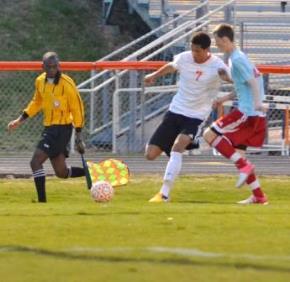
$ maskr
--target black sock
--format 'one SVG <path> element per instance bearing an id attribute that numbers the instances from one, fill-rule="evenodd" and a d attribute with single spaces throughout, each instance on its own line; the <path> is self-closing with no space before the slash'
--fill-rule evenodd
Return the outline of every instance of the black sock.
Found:
<path id="1" fill-rule="evenodd" d="M 69 173 L 69 177 L 73 177 L 72 178 L 85 176 L 85 172 L 83 168 L 79 167 L 72 167 L 68 169 L 70 170 Z"/>
<path id="2" fill-rule="evenodd" d="M 45 182 L 45 174 L 43 169 L 40 169 L 34 172 L 33 173 L 34 180 L 37 192 L 38 200 L 40 202 L 46 202 Z"/>

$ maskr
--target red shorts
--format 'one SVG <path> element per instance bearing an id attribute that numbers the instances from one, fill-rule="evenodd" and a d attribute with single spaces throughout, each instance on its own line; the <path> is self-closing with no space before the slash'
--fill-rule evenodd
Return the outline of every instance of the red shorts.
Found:
<path id="1" fill-rule="evenodd" d="M 254 147 L 261 147 L 264 141 L 266 133 L 266 118 L 258 116 L 252 116 L 248 117 L 236 109 L 224 116 L 223 116 L 214 122 L 211 127 L 214 131 L 218 133 L 227 137 L 231 141 L 233 146 L 236 147 L 242 145 Z"/>

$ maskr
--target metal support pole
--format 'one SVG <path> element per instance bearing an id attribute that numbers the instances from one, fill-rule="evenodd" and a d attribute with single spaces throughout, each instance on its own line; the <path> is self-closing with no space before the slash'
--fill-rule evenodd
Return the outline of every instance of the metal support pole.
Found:
<path id="1" fill-rule="evenodd" d="M 89 124 L 89 134 L 91 134 L 93 132 L 94 128 L 94 121 L 95 109 L 94 111 L 95 103 L 95 98 L 96 92 L 92 91 L 91 93 L 90 91 L 90 107 Z M 94 80 L 90 83 L 91 89 L 94 89 L 95 85 L 95 81 Z M 96 75 L 96 71 L 92 70 L 91 73 L 91 77 L 94 77 Z"/>
<path id="2" fill-rule="evenodd" d="M 162 15 L 166 16 L 167 12 L 166 14 L 166 1 L 165 0 L 161 0 L 161 11 Z"/>
<path id="3" fill-rule="evenodd" d="M 145 100 L 145 91 L 144 78 L 145 74 L 143 70 L 141 73 L 141 91 L 140 96 L 141 94 L 140 101 L 140 114 L 141 128 L 140 149 L 142 150 L 145 144 L 145 113 L 146 115 L 145 108 L 146 107 Z"/>
<path id="4" fill-rule="evenodd" d="M 161 23 L 162 25 L 168 22 L 169 18 L 169 15 L 167 9 L 167 5 L 165 4 L 167 4 L 165 0 L 161 0 L 161 5 L 160 9 L 161 13 L 160 12 Z"/>
<path id="5" fill-rule="evenodd" d="M 197 9 L 196 12 L 196 18 L 199 18 L 207 14 L 208 12 L 208 4 L 203 6 L 202 7 Z M 200 4 L 207 2 L 207 0 L 200 0 Z"/>
<path id="6" fill-rule="evenodd" d="M 225 6 L 224 11 L 224 21 L 227 23 L 231 23 L 232 16 L 231 15 L 231 7 L 232 6 L 229 5 Z"/>
<path id="7" fill-rule="evenodd" d="M 266 96 L 268 92 L 269 80 L 269 76 L 268 74 L 264 74 L 263 76 L 264 92 Z M 269 141 L 269 127 L 268 129 L 267 127 L 265 137 L 265 141 L 264 141 L 267 145 Z M 270 108 L 267 112 L 268 118 L 271 114 L 272 110 Z"/>
<path id="8" fill-rule="evenodd" d="M 264 89 L 265 95 L 267 95 L 269 87 L 269 74 L 264 74 L 263 77 Z"/>
<path id="9" fill-rule="evenodd" d="M 110 84 L 109 84 L 102 88 L 101 93 L 102 100 L 101 115 L 101 119 L 103 124 L 107 124 L 110 120 L 109 116 L 110 108 L 110 94 L 109 87 L 112 85 Z M 104 80 L 107 81 L 110 77 L 109 73 L 105 74 L 104 75 Z"/>
<path id="10" fill-rule="evenodd" d="M 129 145 L 128 143 L 129 152 L 135 152 L 136 148 L 136 127 L 137 119 L 137 92 L 133 91 L 135 92 L 130 92 L 129 97 L 129 109 L 130 113 L 129 118 L 129 132 L 128 139 Z M 134 71 L 134 70 L 129 72 L 129 88 L 137 88 L 137 82 L 138 78 L 137 75 L 137 71 Z"/>
<path id="11" fill-rule="evenodd" d="M 244 48 L 244 22 L 240 22 L 240 48 L 243 52 Z"/>
<path id="12" fill-rule="evenodd" d="M 197 9 L 196 12 L 196 19 L 198 19 L 204 16 L 208 13 L 208 4 L 203 6 L 202 7 Z M 205 2 L 207 2 L 207 0 L 200 0 L 200 2 L 201 4 Z M 199 22 L 195 25 L 198 26 L 203 22 Z"/>
<path id="13" fill-rule="evenodd" d="M 119 116 L 120 118 L 119 111 L 119 82 L 119 75 L 117 70 L 115 73 L 115 90 L 113 94 L 113 103 L 112 126 L 112 153 L 115 153 L 115 155 L 118 151 L 117 144 L 117 137 L 119 130 Z"/>
<path id="14" fill-rule="evenodd" d="M 287 152 L 283 153 L 287 156 L 289 156 L 289 108 L 288 106 L 285 110 L 285 124 L 284 133 L 285 131 L 284 135 L 285 137 L 284 136 L 285 142 L 285 151 Z"/>

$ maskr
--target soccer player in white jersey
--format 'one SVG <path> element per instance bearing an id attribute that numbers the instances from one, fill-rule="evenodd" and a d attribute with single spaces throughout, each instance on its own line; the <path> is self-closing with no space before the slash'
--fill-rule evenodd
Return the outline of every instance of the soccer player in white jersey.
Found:
<path id="1" fill-rule="evenodd" d="M 198 147 L 195 137 L 199 135 L 204 122 L 211 112 L 213 102 L 217 95 L 221 80 L 218 72 L 229 73 L 228 68 L 221 59 L 211 54 L 209 50 L 211 42 L 209 35 L 204 32 L 199 32 L 194 35 L 191 41 L 191 51 L 185 51 L 175 56 L 173 61 L 167 64 L 151 74 L 146 75 L 144 80 L 146 85 L 153 85 L 157 78 L 170 73 L 179 72 L 179 79 L 178 90 L 172 101 L 166 114 L 162 122 L 154 133 L 146 147 L 145 156 L 148 160 L 155 160 L 163 151 L 170 157 L 166 167 L 162 186 L 160 190 L 149 202 L 159 202 L 168 201 L 170 190 L 172 189 L 174 181 L 180 172 L 182 164 L 182 154 L 187 149 L 192 149 Z M 225 75 L 224 75 L 225 80 L 231 79 Z"/>
<path id="2" fill-rule="evenodd" d="M 216 27 L 214 31 L 214 35 L 217 47 L 229 56 L 229 65 L 231 72 L 231 76 L 233 81 L 238 102 L 238 107 L 226 115 L 214 122 L 204 133 L 204 139 L 213 147 L 225 157 L 233 161 L 239 171 L 239 177 L 236 186 L 240 187 L 246 182 L 252 190 L 252 194 L 248 199 L 238 202 L 240 204 L 268 204 L 268 199 L 261 189 L 260 184 L 256 177 L 254 170 L 254 166 L 245 158 L 245 151 L 248 146 L 257 147 L 261 147 L 264 141 L 266 129 L 266 120 L 265 115 L 266 109 L 263 104 L 264 94 L 263 80 L 261 74 L 249 60 L 245 54 L 236 48 L 234 41 L 234 30 L 229 24 L 223 24 Z M 229 95 L 219 99 L 217 102 L 221 103 L 227 100 L 235 98 L 233 94 Z"/>

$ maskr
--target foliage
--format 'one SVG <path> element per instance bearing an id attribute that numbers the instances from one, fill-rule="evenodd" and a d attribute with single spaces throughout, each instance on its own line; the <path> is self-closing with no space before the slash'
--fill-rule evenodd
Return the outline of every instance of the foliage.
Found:
<path id="1" fill-rule="evenodd" d="M 100 25 L 101 17 L 101 1 L 85 0 L 86 1 L 72 0 L 52 0 L 48 1 L 44 0 L 25 1 L 21 0 L 14 0 L 12 1 L 6 1 L 5 5 L 1 3 L 0 18 L 0 36 L 2 40 L 0 48 L 0 60 L 40 60 L 43 53 L 49 50 L 53 50 L 59 53 L 61 60 L 78 61 L 95 60 L 108 52 L 105 38 Z"/>

